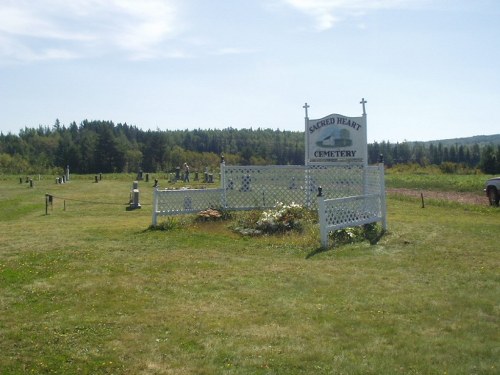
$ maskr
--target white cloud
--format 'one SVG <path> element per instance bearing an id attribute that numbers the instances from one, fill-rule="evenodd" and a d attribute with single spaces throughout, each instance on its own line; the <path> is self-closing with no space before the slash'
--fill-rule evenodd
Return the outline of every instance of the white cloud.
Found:
<path id="1" fill-rule="evenodd" d="M 314 18 L 316 23 L 316 29 L 321 31 L 329 29 L 333 27 L 339 22 L 348 18 L 361 16 L 371 11 L 385 9 L 406 8 L 412 6 L 420 5 L 427 0 L 282 0 L 287 4 L 300 11 Z"/>
<path id="2" fill-rule="evenodd" d="M 16 60 L 58 59 L 76 55 L 97 56 L 108 53 L 123 52 L 134 58 L 145 58 L 161 55 L 162 43 L 178 33 L 179 29 L 177 10 L 173 0 L 39 0 L 35 1 L 25 0 L 2 0 L 0 4 L 0 53 L 5 57 Z M 17 46 L 17 51 L 12 49 Z"/>
<path id="3" fill-rule="evenodd" d="M 214 54 L 217 55 L 236 55 L 247 54 L 251 54 L 255 52 L 255 50 L 239 48 L 225 47 L 227 48 L 221 48 L 215 51 Z"/>

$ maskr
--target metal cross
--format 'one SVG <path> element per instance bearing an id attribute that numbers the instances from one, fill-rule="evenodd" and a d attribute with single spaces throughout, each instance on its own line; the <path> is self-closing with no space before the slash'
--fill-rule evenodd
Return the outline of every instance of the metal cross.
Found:
<path id="1" fill-rule="evenodd" d="M 305 117 L 308 118 L 308 108 L 310 107 L 306 102 L 305 105 L 303 107 L 305 110 Z"/>
<path id="2" fill-rule="evenodd" d="M 363 110 L 363 115 L 366 115 L 365 106 L 365 104 L 368 102 L 363 98 L 362 97 L 362 101 L 359 103 L 362 104 Z"/>

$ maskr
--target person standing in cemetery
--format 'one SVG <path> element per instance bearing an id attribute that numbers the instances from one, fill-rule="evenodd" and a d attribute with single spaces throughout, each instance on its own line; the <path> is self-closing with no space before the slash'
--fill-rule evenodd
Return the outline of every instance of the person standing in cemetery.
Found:
<path id="1" fill-rule="evenodd" d="M 187 163 L 184 163 L 184 182 L 190 182 L 189 176 L 190 170 L 189 172 L 189 167 Z"/>

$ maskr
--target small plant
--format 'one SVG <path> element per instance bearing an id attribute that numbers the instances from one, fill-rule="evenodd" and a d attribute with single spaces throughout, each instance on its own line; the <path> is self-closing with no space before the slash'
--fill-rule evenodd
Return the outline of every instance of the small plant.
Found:
<path id="1" fill-rule="evenodd" d="M 351 227 L 340 229 L 330 233 L 330 237 L 336 244 L 340 245 L 352 243 L 361 242 L 366 240 L 373 244 L 377 243 L 381 236 L 382 232 L 379 226 L 375 223 L 371 223 L 360 226 Z"/>
<path id="2" fill-rule="evenodd" d="M 171 217 L 167 217 L 164 221 L 161 222 L 156 225 L 151 225 L 149 228 L 150 230 L 154 230 L 169 231 L 177 229 L 181 227 L 180 223 L 179 222 L 176 218 Z"/>
<path id="3" fill-rule="evenodd" d="M 263 212 L 256 224 L 256 228 L 264 233 L 286 232 L 292 230 L 300 231 L 303 227 L 302 219 L 305 217 L 305 209 L 300 205 L 293 203 L 286 205 L 280 202 L 278 202 L 274 208 Z"/>
<path id="4" fill-rule="evenodd" d="M 297 231 L 301 232 L 304 228 L 307 220 L 313 221 L 313 214 L 300 205 L 293 203 L 285 205 L 279 201 L 274 208 L 262 212 L 258 211 L 250 211 L 246 213 L 240 213 L 237 218 L 236 223 L 232 227 L 233 230 L 241 234 L 254 236 L 263 234 L 284 233 L 290 231 Z"/>

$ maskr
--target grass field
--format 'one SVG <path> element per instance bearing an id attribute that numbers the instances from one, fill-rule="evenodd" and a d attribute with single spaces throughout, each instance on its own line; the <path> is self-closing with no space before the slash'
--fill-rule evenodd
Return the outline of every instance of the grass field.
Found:
<path id="1" fill-rule="evenodd" d="M 140 183 L 142 209 L 126 211 L 133 176 L 112 175 L 95 184 L 93 176 L 75 176 L 69 184 L 56 185 L 51 177 L 36 179 L 33 189 L 11 176 L 0 177 L 0 374 L 436 374 L 498 374 L 500 370 L 500 208 L 428 202 L 424 210 L 416 199 L 388 196 L 388 231 L 375 246 L 363 241 L 320 252 L 319 229 L 300 234 L 253 237 L 243 237 L 232 232 L 227 221 L 196 223 L 189 217 L 177 217 L 172 231 L 150 231 L 152 184 Z M 53 205 L 45 215 L 45 192 L 54 195 Z"/>

